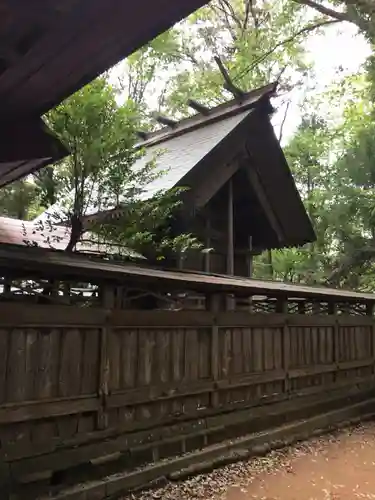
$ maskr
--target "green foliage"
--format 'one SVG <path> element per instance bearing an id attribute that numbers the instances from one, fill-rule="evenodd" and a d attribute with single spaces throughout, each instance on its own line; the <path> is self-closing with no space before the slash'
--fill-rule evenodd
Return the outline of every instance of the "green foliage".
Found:
<path id="1" fill-rule="evenodd" d="M 39 205 L 39 201 L 37 189 L 35 185 L 27 180 L 20 180 L 9 185 L 2 189 L 2 194 L 0 198 L 0 214 L 4 216 L 24 220 L 32 219 L 40 213 L 41 209 Z"/>
<path id="2" fill-rule="evenodd" d="M 251 90 L 278 78 L 283 73 L 282 85 L 284 90 L 288 90 L 292 84 L 296 84 L 309 68 L 304 59 L 304 51 L 300 42 L 301 38 L 298 34 L 305 23 L 296 5 L 287 0 L 276 2 L 261 1 L 256 3 L 240 0 L 217 0 L 193 14 L 178 30 L 181 46 L 180 52 L 185 54 L 190 63 L 169 80 L 163 103 L 166 109 L 175 115 L 187 114 L 189 110 L 186 105 L 187 97 L 194 98 L 209 106 L 215 105 L 232 96 L 223 87 L 223 78 L 214 60 L 214 56 L 219 56 L 226 66 L 235 84 L 245 90 Z"/>
<path id="3" fill-rule="evenodd" d="M 190 235 L 182 235 L 177 242 L 173 236 L 166 233 L 159 237 L 160 229 L 173 215 L 179 204 L 178 193 L 170 193 L 160 192 L 150 200 L 140 201 L 140 197 L 144 192 L 148 184 L 165 173 L 155 168 L 155 162 L 148 162 L 142 167 L 133 168 L 133 164 L 142 154 L 141 150 L 134 148 L 136 137 L 135 133 L 139 125 L 139 110 L 135 103 L 129 100 L 119 106 L 116 101 L 116 92 L 104 78 L 99 78 L 72 96 L 54 110 L 50 112 L 47 119 L 50 126 L 60 137 L 68 147 L 71 153 L 59 166 L 41 172 L 36 181 L 36 186 L 43 204 L 52 204 L 59 197 L 60 201 L 53 207 L 51 217 L 37 229 L 50 236 L 53 231 L 52 223 L 68 223 L 71 227 L 71 235 L 67 250 L 74 250 L 78 242 L 88 238 L 92 242 L 108 245 L 112 244 L 122 248 L 129 247 L 133 250 L 142 250 L 150 245 L 155 248 L 155 253 L 160 256 L 166 248 L 175 249 L 182 242 L 188 246 L 199 245 Z M 82 222 L 85 216 L 98 212 L 104 212 L 115 208 L 124 214 L 116 223 L 106 220 L 92 224 L 88 227 Z"/>

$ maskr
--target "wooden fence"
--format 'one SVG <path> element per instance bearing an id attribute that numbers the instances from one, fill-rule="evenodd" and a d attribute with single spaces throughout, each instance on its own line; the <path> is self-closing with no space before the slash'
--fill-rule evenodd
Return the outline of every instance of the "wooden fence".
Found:
<path id="1" fill-rule="evenodd" d="M 348 401 L 361 402 L 374 395 L 375 365 L 375 328 L 372 297 L 323 291 L 312 301 L 310 295 L 304 302 L 301 289 L 270 286 L 269 296 L 264 299 L 264 313 L 224 309 L 226 291 L 205 293 L 205 310 L 145 310 L 123 309 L 118 299 L 118 286 L 107 281 L 96 284 L 95 300 L 63 305 L 51 301 L 46 304 L 30 304 L 30 294 L 13 296 L 9 281 L 0 296 L 0 482 L 6 486 L 57 476 L 59 471 L 89 464 L 106 473 L 181 454 L 276 425 L 340 407 Z M 103 466 L 103 457 L 112 457 L 111 466 Z"/>
<path id="2" fill-rule="evenodd" d="M 100 309 L 82 309 L 60 306 L 25 306 L 7 304 L 0 307 L 0 349 L 3 360 L 0 366 L 0 433 L 3 476 L 19 479 L 37 472 L 63 469 L 118 452 L 131 454 L 132 460 L 140 454 L 145 461 L 198 448 L 231 435 L 229 426 L 237 423 L 234 434 L 256 430 L 258 424 L 241 410 L 255 408 L 250 416 L 256 419 L 256 406 L 264 409 L 258 414 L 264 416 L 266 403 L 283 403 L 280 413 L 290 410 L 291 396 L 308 399 L 308 404 L 314 404 L 316 395 L 330 403 L 333 391 L 364 384 L 370 388 L 374 379 L 375 343 L 373 318 L 364 316 L 313 316 L 277 314 L 262 315 L 234 312 L 215 312 L 124 311 Z M 293 409 L 299 408 L 292 397 Z"/>

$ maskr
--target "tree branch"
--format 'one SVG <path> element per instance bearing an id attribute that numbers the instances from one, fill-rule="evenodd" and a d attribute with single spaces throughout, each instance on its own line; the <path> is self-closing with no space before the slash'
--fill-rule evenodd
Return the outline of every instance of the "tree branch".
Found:
<path id="1" fill-rule="evenodd" d="M 329 17 L 334 19 L 340 22 L 348 22 L 356 25 L 361 30 L 367 33 L 369 32 L 370 24 L 359 16 L 357 15 L 353 17 L 348 11 L 341 12 L 325 6 L 319 3 L 314 0 L 291 0 L 296 3 L 310 7 L 322 14 Z M 351 2 L 345 1 L 346 4 L 353 3 Z"/>
<path id="2" fill-rule="evenodd" d="M 313 0 L 291 0 L 296 3 L 310 7 L 322 14 L 329 17 L 336 19 L 338 21 L 345 21 L 352 22 L 350 18 L 347 13 L 334 10 L 323 5 Z"/>
<path id="3" fill-rule="evenodd" d="M 279 143 L 281 143 L 283 137 L 283 133 L 285 124 L 287 117 L 288 112 L 290 107 L 291 102 L 290 99 L 287 103 L 285 111 L 282 122 L 280 127 L 279 138 Z"/>
<path id="4" fill-rule="evenodd" d="M 295 33 L 286 39 L 278 43 L 269 50 L 263 54 L 258 58 L 244 71 L 232 79 L 236 81 L 244 76 L 257 66 L 258 64 L 262 62 L 279 48 L 285 45 L 294 41 L 298 37 L 304 34 L 315 30 L 321 27 L 337 23 L 342 21 L 334 19 L 328 20 L 323 20 L 319 22 L 312 24 L 306 26 L 299 30 Z M 298 0 L 292 0 L 295 1 L 300 1 Z"/>

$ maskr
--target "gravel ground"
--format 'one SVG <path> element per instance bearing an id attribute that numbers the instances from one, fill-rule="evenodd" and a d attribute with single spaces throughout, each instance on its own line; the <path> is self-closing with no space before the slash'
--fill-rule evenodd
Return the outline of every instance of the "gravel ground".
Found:
<path id="1" fill-rule="evenodd" d="M 210 473 L 200 475 L 178 483 L 170 483 L 163 487 L 155 490 L 135 493 L 123 498 L 123 500 L 153 500 L 157 499 L 176 500 L 204 499 L 211 500 L 339 500 L 375 499 L 375 422 L 362 425 L 318 438 L 278 451 L 271 452 L 267 456 L 225 466 Z"/>

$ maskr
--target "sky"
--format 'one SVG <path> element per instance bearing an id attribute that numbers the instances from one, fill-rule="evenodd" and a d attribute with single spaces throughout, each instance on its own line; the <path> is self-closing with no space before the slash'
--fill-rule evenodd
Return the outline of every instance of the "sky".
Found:
<path id="1" fill-rule="evenodd" d="M 367 59 L 371 52 L 370 47 L 362 35 L 357 34 L 357 29 L 352 25 L 348 23 L 343 23 L 340 25 L 335 25 L 325 28 L 323 35 L 311 35 L 308 39 L 306 44 L 309 54 L 309 58 L 314 65 L 316 91 L 322 92 L 334 82 L 337 76 L 338 68 L 342 69 L 341 75 L 350 74 L 357 72 Z M 283 139 L 284 144 L 290 139 L 299 123 L 301 111 L 299 105 L 303 101 L 304 93 L 302 91 L 294 93 L 284 128 Z M 275 116 L 273 122 L 276 132 L 277 133 L 285 112 L 281 109 Z"/>

